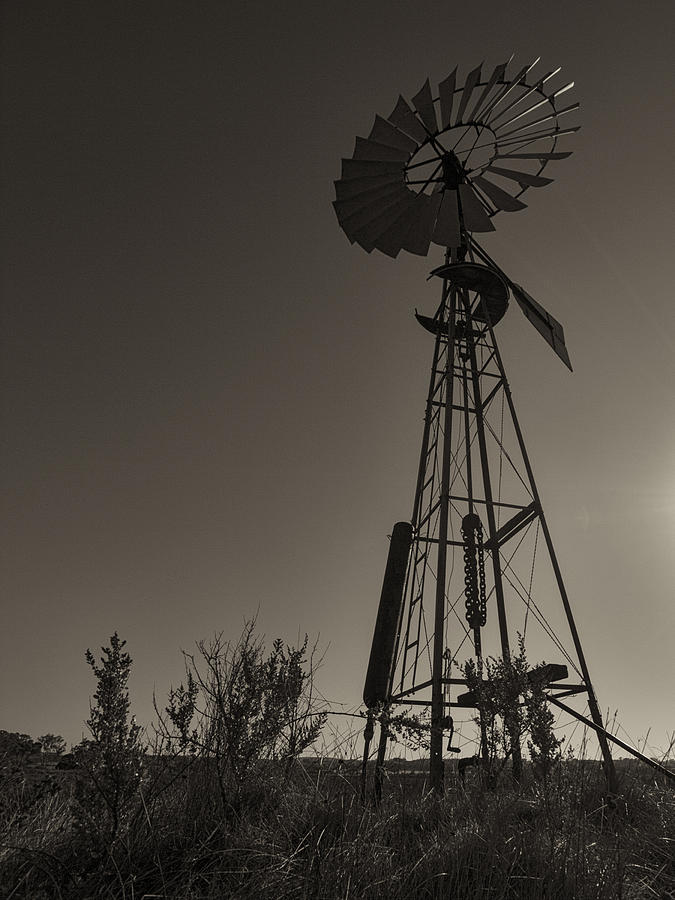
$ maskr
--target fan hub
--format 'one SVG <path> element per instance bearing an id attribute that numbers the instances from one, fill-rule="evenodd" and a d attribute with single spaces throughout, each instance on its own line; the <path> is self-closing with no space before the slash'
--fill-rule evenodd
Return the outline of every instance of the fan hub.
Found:
<path id="1" fill-rule="evenodd" d="M 497 155 L 496 136 L 490 127 L 481 123 L 471 122 L 446 129 L 432 139 L 426 141 L 414 152 L 405 165 L 406 183 L 417 192 L 432 193 L 441 185 L 455 191 L 459 184 L 470 181 L 473 176 L 482 173 L 492 162 Z"/>
<path id="2" fill-rule="evenodd" d="M 456 191 L 460 183 L 464 180 L 465 170 L 458 158 L 452 151 L 448 151 L 441 159 L 442 165 L 442 177 L 446 188 Z"/>

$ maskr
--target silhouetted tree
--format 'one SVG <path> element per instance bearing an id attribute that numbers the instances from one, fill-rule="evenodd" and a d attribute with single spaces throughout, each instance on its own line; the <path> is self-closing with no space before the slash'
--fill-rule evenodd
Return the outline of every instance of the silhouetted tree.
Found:
<path id="1" fill-rule="evenodd" d="M 128 818 L 142 775 L 144 749 L 141 739 L 141 729 L 130 714 L 128 682 L 133 660 L 124 648 L 126 644 L 115 632 L 110 639 L 110 645 L 102 648 L 100 666 L 89 649 L 84 656 L 98 682 L 90 708 L 90 717 L 86 723 L 92 737 L 84 740 L 73 750 L 75 759 L 85 777 L 78 781 L 76 794 L 78 823 L 82 831 L 109 847 L 115 840 L 121 827 Z"/>
<path id="2" fill-rule="evenodd" d="M 61 735 L 57 735 L 50 733 L 48 733 L 38 737 L 37 741 L 41 744 L 42 753 L 50 753 L 60 755 L 64 754 L 66 750 L 66 743 L 64 739 Z"/>

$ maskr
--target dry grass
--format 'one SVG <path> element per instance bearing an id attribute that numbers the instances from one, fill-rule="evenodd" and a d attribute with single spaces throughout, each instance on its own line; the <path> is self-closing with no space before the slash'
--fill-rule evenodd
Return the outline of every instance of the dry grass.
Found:
<path id="1" fill-rule="evenodd" d="M 472 773 L 465 786 L 449 777 L 445 796 L 439 799 L 424 791 L 423 779 L 411 775 L 390 776 L 380 806 L 361 802 L 354 781 L 343 775 L 297 765 L 291 773 L 271 769 L 256 772 L 232 794 L 232 802 L 224 810 L 207 766 L 192 766 L 152 801 L 142 796 L 113 847 L 99 848 L 75 829 L 72 782 L 52 780 L 23 792 L 19 781 L 4 796 L 0 853 L 0 897 L 32 900 L 102 898 L 201 900 L 208 898 L 388 898 L 537 898 L 607 899 L 675 898 L 675 793 L 645 769 L 632 767 L 623 773 L 621 795 L 607 799 L 598 765 L 568 760 L 560 764 L 547 783 L 504 784 L 488 792 Z"/>

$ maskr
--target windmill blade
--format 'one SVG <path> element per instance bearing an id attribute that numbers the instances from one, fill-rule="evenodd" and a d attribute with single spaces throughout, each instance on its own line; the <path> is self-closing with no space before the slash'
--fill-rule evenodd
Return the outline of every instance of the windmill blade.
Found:
<path id="1" fill-rule="evenodd" d="M 572 367 L 565 343 L 562 325 L 523 289 L 520 285 L 510 282 L 510 285 L 513 295 L 525 316 L 529 320 L 567 367 L 572 371 Z"/>
<path id="2" fill-rule="evenodd" d="M 373 216 L 365 220 L 357 221 L 357 225 L 350 223 L 350 229 L 357 242 L 366 248 L 374 248 L 378 237 L 390 227 L 413 201 L 416 195 L 411 192 L 407 192 L 407 196 L 402 197 L 386 207 L 381 209 Z"/>
<path id="3" fill-rule="evenodd" d="M 359 160 L 386 161 L 403 161 L 407 160 L 409 155 L 407 151 L 356 136 L 355 147 L 353 154 L 353 158 Z"/>
<path id="4" fill-rule="evenodd" d="M 389 175 L 398 174 L 399 180 L 403 179 L 403 163 L 399 161 L 378 161 L 346 159 L 342 158 L 341 172 L 342 180 L 348 180 L 356 178 L 370 177 L 377 175 Z"/>
<path id="5" fill-rule="evenodd" d="M 562 87 L 558 89 L 551 95 L 551 99 L 557 99 L 561 95 L 573 87 L 574 87 L 575 82 L 573 81 L 568 83 Z"/>
<path id="6" fill-rule="evenodd" d="M 413 111 L 402 96 L 399 96 L 396 106 L 388 118 L 388 121 L 417 141 L 418 144 L 422 144 L 428 139 L 428 135 L 423 125 L 415 115 Z"/>
<path id="7" fill-rule="evenodd" d="M 580 108 L 580 104 L 578 102 L 564 108 L 550 113 L 531 122 L 523 124 L 515 129 L 499 136 L 499 140 L 524 131 L 551 119 L 557 119 L 561 116 L 569 112 L 574 111 Z"/>
<path id="8" fill-rule="evenodd" d="M 566 129 L 551 128 L 543 131 L 532 133 L 522 133 L 517 137 L 512 137 L 506 140 L 503 137 L 498 140 L 498 148 L 504 148 L 513 145 L 519 145 L 518 149 L 544 139 L 557 138 L 564 135 L 576 133 L 580 130 L 581 126 L 576 126 Z"/>
<path id="9" fill-rule="evenodd" d="M 401 193 L 402 187 L 400 183 L 394 183 L 373 188 L 373 189 L 360 192 L 359 194 L 345 199 L 339 198 L 332 203 L 339 218 L 346 218 L 354 212 L 362 208 L 370 207 L 382 200 L 388 199 Z"/>
<path id="10" fill-rule="evenodd" d="M 402 187 L 400 191 L 391 196 L 377 201 L 348 214 L 342 214 L 338 206 L 336 211 L 340 224 L 347 233 L 356 236 L 374 220 L 383 215 L 388 215 L 399 210 L 397 209 L 407 198 L 409 192 Z"/>
<path id="11" fill-rule="evenodd" d="M 491 116 L 488 123 L 492 129 L 496 131 L 502 125 L 497 125 L 498 120 L 508 113 L 513 108 L 539 90 L 543 90 L 543 79 L 533 85 L 524 93 L 514 98 L 511 102 Z"/>
<path id="12" fill-rule="evenodd" d="M 482 63 L 468 74 L 461 97 L 456 118 L 456 124 L 462 123 L 463 119 L 463 115 L 471 95 L 476 86 L 480 82 Z"/>
<path id="13" fill-rule="evenodd" d="M 430 197 L 420 192 L 411 205 L 408 216 L 408 226 L 401 242 L 401 248 L 419 255 L 426 256 L 429 248 L 429 240 L 419 239 L 420 224 L 430 201 Z"/>
<path id="14" fill-rule="evenodd" d="M 507 84 L 499 91 L 495 95 L 481 112 L 481 119 L 486 125 L 489 121 L 490 115 L 496 108 L 508 95 L 513 89 L 518 84 L 524 79 L 527 74 L 538 62 L 538 57 L 534 62 L 520 69 L 511 81 Z"/>
<path id="15" fill-rule="evenodd" d="M 465 227 L 470 231 L 485 232 L 494 231 L 495 229 L 479 198 L 478 198 L 469 184 L 459 184 L 459 195 L 464 222 Z"/>
<path id="16" fill-rule="evenodd" d="M 369 176 L 344 180 L 338 180 L 334 182 L 335 191 L 337 200 L 344 200 L 349 199 L 374 188 L 389 185 L 401 184 L 400 175 L 395 174 L 393 175 L 383 175 Z"/>
<path id="17" fill-rule="evenodd" d="M 548 75 L 540 79 L 529 87 L 523 78 L 519 83 L 528 88 L 525 92 L 513 98 L 507 105 L 502 108 L 493 110 L 493 111 L 486 123 L 495 131 L 498 127 L 496 123 L 512 109 L 536 92 L 543 94 L 543 87 L 545 82 L 553 73 L 548 73 Z"/>
<path id="18" fill-rule="evenodd" d="M 441 129 L 445 129 L 449 127 L 451 123 L 453 102 L 456 83 L 457 66 L 444 81 L 439 83 L 440 112 L 441 114 Z"/>
<path id="19" fill-rule="evenodd" d="M 535 92 L 544 96 L 544 84 L 552 77 L 560 71 L 560 66 L 558 68 L 548 73 L 531 86 L 527 91 L 514 99 L 506 106 L 491 117 L 490 124 L 493 129 L 504 127 L 505 122 L 496 127 L 497 121 L 503 117 L 506 113 L 529 97 Z"/>
<path id="20" fill-rule="evenodd" d="M 537 176 L 524 172 L 517 171 L 496 166 L 491 165 L 485 170 L 505 178 L 516 181 L 520 184 L 535 187 L 543 186 L 552 183 L 553 179 L 546 178 L 542 176 Z"/>
<path id="21" fill-rule="evenodd" d="M 374 123 L 369 136 L 370 140 L 405 151 L 409 155 L 417 149 L 417 143 L 410 137 L 402 132 L 391 123 L 376 114 Z"/>
<path id="22" fill-rule="evenodd" d="M 481 189 L 499 210 L 510 211 L 517 211 L 526 208 L 526 204 L 509 194 L 500 187 L 481 176 L 476 176 L 472 178 L 472 183 Z"/>
<path id="23" fill-rule="evenodd" d="M 434 135 L 438 132 L 438 128 L 429 79 L 427 79 L 418 93 L 412 99 L 413 104 L 423 122 L 426 129 L 430 135 Z"/>
<path id="24" fill-rule="evenodd" d="M 441 203 L 431 240 L 435 243 L 445 247 L 453 248 L 461 245 L 461 232 L 457 191 L 446 189 L 441 195 Z"/>
<path id="25" fill-rule="evenodd" d="M 520 112 L 516 113 L 508 119 L 498 125 L 499 129 L 504 129 L 514 122 L 534 111 L 543 105 L 550 102 L 548 97 L 539 100 L 535 103 Z"/>
<path id="26" fill-rule="evenodd" d="M 496 66 L 485 87 L 481 93 L 477 102 L 467 116 L 468 120 L 472 121 L 476 120 L 477 115 L 480 108 L 492 89 L 498 81 L 503 80 L 507 67 L 513 56 L 506 62 Z"/>
<path id="27" fill-rule="evenodd" d="M 401 215 L 407 218 L 408 214 L 405 208 L 399 210 L 395 217 L 388 217 L 378 222 L 374 222 L 369 225 L 367 230 L 357 236 L 356 241 L 365 249 L 370 252 L 374 249 L 379 249 L 378 243 L 381 236 L 395 225 Z"/>
<path id="28" fill-rule="evenodd" d="M 513 153 L 497 154 L 496 159 L 537 159 L 543 161 L 556 160 L 565 159 L 572 155 L 572 151 L 562 152 L 547 152 L 543 151 L 538 153 Z"/>
<path id="29" fill-rule="evenodd" d="M 377 239 L 375 243 L 375 248 L 389 256 L 395 258 L 403 247 L 403 245 L 408 233 L 412 222 L 416 215 L 416 204 L 419 196 L 415 196 L 404 211 Z"/>
<path id="30" fill-rule="evenodd" d="M 403 246 L 408 251 L 418 255 L 427 256 L 432 235 L 442 199 L 440 192 L 431 196 L 423 194 L 418 195 L 416 205 L 419 210 L 417 220 L 411 220 L 411 226 Z"/>

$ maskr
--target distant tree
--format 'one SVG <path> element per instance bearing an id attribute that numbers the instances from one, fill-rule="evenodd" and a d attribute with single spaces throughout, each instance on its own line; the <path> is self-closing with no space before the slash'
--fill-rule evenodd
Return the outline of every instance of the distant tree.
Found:
<path id="1" fill-rule="evenodd" d="M 41 745 L 42 752 L 60 755 L 64 754 L 66 750 L 66 743 L 64 739 L 61 735 L 56 735 L 48 732 L 47 734 L 40 736 L 37 740 Z"/>
<path id="2" fill-rule="evenodd" d="M 39 744 L 28 735 L 21 733 L 14 733 L 0 730 L 0 781 L 18 776 L 22 777 L 29 766 L 37 760 L 39 761 Z"/>
<path id="3" fill-rule="evenodd" d="M 133 660 L 124 649 L 126 644 L 115 632 L 110 639 L 110 645 L 103 648 L 99 666 L 90 650 L 86 651 L 85 657 L 98 683 L 90 709 L 90 717 L 86 723 L 92 737 L 84 740 L 73 750 L 76 763 L 85 776 L 78 784 L 76 796 L 78 813 L 77 818 L 80 829 L 108 847 L 114 842 L 121 828 L 130 816 L 142 775 L 144 748 L 141 738 L 141 729 L 130 714 L 128 682 Z"/>

